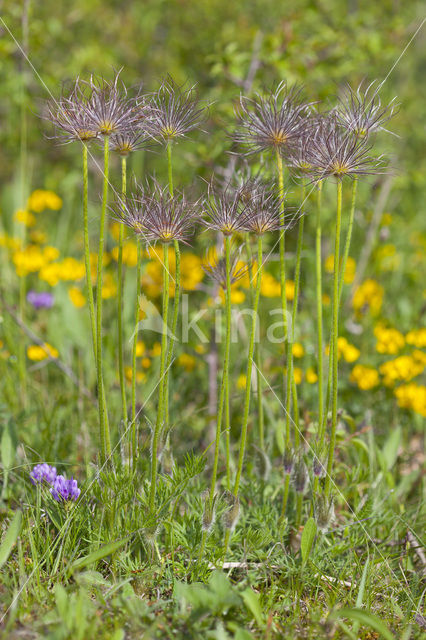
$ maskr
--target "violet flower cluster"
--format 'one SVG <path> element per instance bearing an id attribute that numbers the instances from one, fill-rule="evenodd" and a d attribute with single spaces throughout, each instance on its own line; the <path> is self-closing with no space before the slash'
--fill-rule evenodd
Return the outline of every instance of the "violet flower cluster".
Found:
<path id="1" fill-rule="evenodd" d="M 47 308 L 51 308 L 54 303 L 54 297 L 52 293 L 48 292 L 37 292 L 32 290 L 27 293 L 27 301 L 36 309 Z"/>
<path id="2" fill-rule="evenodd" d="M 46 463 L 37 464 L 34 468 L 30 473 L 30 479 L 33 485 L 42 483 L 44 481 L 48 484 L 53 485 L 57 476 L 57 472 L 55 467 L 51 466 Z"/>
<path id="3" fill-rule="evenodd" d="M 69 479 L 62 475 L 58 475 L 56 478 L 50 491 L 54 499 L 58 501 L 58 502 L 71 500 L 76 501 L 80 495 L 81 491 L 77 485 L 77 480 L 73 479 L 72 477 Z"/>
<path id="4" fill-rule="evenodd" d="M 45 463 L 37 464 L 30 473 L 30 480 L 35 485 L 45 482 L 50 485 L 51 485 L 50 492 L 53 498 L 58 502 L 71 500 L 76 501 L 80 495 L 81 491 L 78 487 L 77 482 L 74 478 L 67 479 L 64 475 L 57 475 L 56 468 Z"/>

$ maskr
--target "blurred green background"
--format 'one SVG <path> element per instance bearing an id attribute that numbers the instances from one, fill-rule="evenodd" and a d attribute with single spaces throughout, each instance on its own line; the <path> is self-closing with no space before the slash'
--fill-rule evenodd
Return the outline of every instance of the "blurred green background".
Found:
<path id="1" fill-rule="evenodd" d="M 395 157 L 398 189 L 405 217 L 413 215 L 417 209 L 426 178 L 424 150 L 426 136 L 423 107 L 426 91 L 424 72 L 426 61 L 424 29 L 419 33 L 398 63 L 400 56 L 424 17 L 424 4 L 414 1 L 382 0 L 376 3 L 365 0 L 331 0 L 324 2 L 304 0 L 288 3 L 272 0 L 252 1 L 202 0 L 195 2 L 180 0 L 152 0 L 122 2 L 107 0 L 75 0 L 69 2 L 7 0 L 1 3 L 2 18 L 18 42 L 28 54 L 34 69 L 28 64 L 4 25 L 0 23 L 0 117 L 0 175 L 3 182 L 11 179 L 16 173 L 21 141 L 22 109 L 27 112 L 28 164 L 32 174 L 31 186 L 56 186 L 70 168 L 67 154 L 42 138 L 44 123 L 37 117 L 42 111 L 42 103 L 51 93 L 57 97 L 64 81 L 94 73 L 111 77 L 114 69 L 123 68 L 122 77 L 129 85 L 143 83 L 148 91 L 155 89 L 163 76 L 170 72 L 178 82 L 198 83 L 200 97 L 212 103 L 207 135 L 198 135 L 198 146 L 186 145 L 177 175 L 182 182 L 190 182 L 195 174 L 208 175 L 215 165 L 226 163 L 225 153 L 230 144 L 222 132 L 232 121 L 234 105 L 254 69 L 253 90 L 269 86 L 283 79 L 304 84 L 308 98 L 331 100 L 344 82 L 356 87 L 362 79 L 385 81 L 382 92 L 383 101 L 397 96 L 402 108 L 390 127 L 401 136 L 397 145 L 387 142 Z M 149 153 L 148 170 L 158 169 L 157 157 Z M 188 159 L 192 164 L 188 176 Z"/>

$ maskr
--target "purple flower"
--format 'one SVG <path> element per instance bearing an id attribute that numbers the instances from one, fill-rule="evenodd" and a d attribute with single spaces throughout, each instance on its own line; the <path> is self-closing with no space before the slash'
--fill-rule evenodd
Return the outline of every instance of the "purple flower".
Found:
<path id="1" fill-rule="evenodd" d="M 77 480 L 73 479 L 72 477 L 69 479 L 62 475 L 58 475 L 55 479 L 53 486 L 50 491 L 54 499 L 57 501 L 77 500 L 81 492 L 77 485 Z"/>
<path id="2" fill-rule="evenodd" d="M 53 484 L 55 481 L 57 475 L 56 468 L 47 464 L 46 462 L 41 464 L 37 464 L 34 468 L 30 473 L 30 478 L 31 482 L 35 485 L 42 482 L 43 480 L 49 484 Z"/>
<path id="3" fill-rule="evenodd" d="M 46 308 L 52 308 L 54 301 L 54 296 L 49 292 L 41 292 L 29 291 L 27 295 L 27 300 L 35 309 Z"/>

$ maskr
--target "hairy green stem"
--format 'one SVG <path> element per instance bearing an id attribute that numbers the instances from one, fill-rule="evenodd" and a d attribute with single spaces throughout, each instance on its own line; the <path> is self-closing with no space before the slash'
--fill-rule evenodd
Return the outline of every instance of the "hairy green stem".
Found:
<path id="1" fill-rule="evenodd" d="M 103 258 L 104 240 L 105 222 L 108 193 L 109 169 L 109 140 L 107 136 L 104 137 L 104 160 L 102 205 L 100 223 L 97 274 L 97 303 L 96 326 L 97 369 L 98 383 L 98 398 L 100 431 L 101 455 L 103 460 L 110 456 L 111 452 L 111 444 L 108 424 L 107 420 L 106 399 L 104 391 L 102 347 L 102 290 L 103 270 L 102 266 Z"/>
<path id="2" fill-rule="evenodd" d="M 170 341 L 167 352 L 164 389 L 164 418 L 166 429 L 169 424 L 169 378 L 170 368 L 172 360 L 179 312 L 180 296 L 180 264 L 181 260 L 179 244 L 177 240 L 174 241 L 175 259 L 175 287 L 173 313 Z M 172 149 L 172 143 L 169 141 L 167 145 L 168 179 L 169 194 L 172 198 L 174 193 L 173 180 Z"/>
<path id="3" fill-rule="evenodd" d="M 214 500 L 220 447 L 220 438 L 222 431 L 222 424 L 224 409 L 226 393 L 226 384 L 229 379 L 229 368 L 231 335 L 231 288 L 230 265 L 230 247 L 231 239 L 227 234 L 224 238 L 225 250 L 226 272 L 226 285 L 225 296 L 226 318 L 225 339 L 224 360 L 221 386 L 220 390 L 216 424 L 215 445 L 213 465 L 208 502 L 208 513 L 212 512 Z M 199 560 L 201 559 L 204 548 L 207 535 L 207 531 L 204 530 L 200 547 Z"/>
<path id="4" fill-rule="evenodd" d="M 264 452 L 264 420 L 263 401 L 261 365 L 261 360 L 260 343 L 256 342 L 255 346 L 254 359 L 256 366 L 257 399 L 258 420 L 259 438 L 260 449 Z M 245 243 L 248 267 L 248 271 L 250 287 L 250 302 L 253 303 L 254 289 L 254 285 L 252 277 L 252 253 L 250 241 L 250 233 L 245 233 Z"/>
<path id="5" fill-rule="evenodd" d="M 317 352 L 318 374 L 318 434 L 320 430 L 323 417 L 323 404 L 324 400 L 323 379 L 323 339 L 322 290 L 322 239 L 321 216 L 321 207 L 322 181 L 318 182 L 317 201 L 316 232 L 316 291 L 317 313 Z"/>
<path id="6" fill-rule="evenodd" d="M 175 287 L 174 302 L 172 320 L 170 340 L 167 354 L 165 375 L 164 394 L 164 404 L 165 426 L 168 427 L 169 423 L 169 376 L 171 364 L 173 356 L 174 347 L 176 340 L 177 325 L 179 312 L 180 296 L 180 269 L 181 257 L 179 243 L 176 239 L 174 242 L 175 258 Z"/>
<path id="7" fill-rule="evenodd" d="M 359 178 L 355 177 L 353 182 L 352 193 L 351 206 L 347 231 L 342 261 L 340 268 L 339 285 L 339 306 L 341 301 L 342 291 L 344 283 L 344 279 L 347 261 L 349 254 L 350 247 L 353 227 L 357 189 L 358 179 Z"/>
<path id="8" fill-rule="evenodd" d="M 157 466 L 158 444 L 160 432 L 163 424 L 164 414 L 164 399 L 165 377 L 165 370 L 168 340 L 168 317 L 169 295 L 169 247 L 168 243 L 163 243 L 163 298 L 162 302 L 163 324 L 160 365 L 160 376 L 157 417 L 152 439 L 151 454 L 151 481 L 149 502 L 151 514 L 153 513 L 155 505 L 157 474 Z"/>
<path id="9" fill-rule="evenodd" d="M 242 472 L 247 433 L 248 421 L 250 404 L 251 382 L 256 326 L 257 315 L 261 284 L 263 265 L 263 251 L 262 236 L 258 235 L 257 269 L 256 286 L 254 296 L 252 312 L 252 318 L 249 342 L 249 348 L 247 362 L 246 381 L 242 427 L 238 463 L 237 471 L 233 491 L 234 495 L 237 496 Z"/>
<path id="10" fill-rule="evenodd" d="M 136 428 L 136 394 L 137 372 L 137 363 L 136 359 L 138 336 L 138 332 L 139 312 L 140 308 L 139 301 L 139 295 L 141 280 L 141 272 L 142 252 L 140 240 L 137 237 L 137 254 L 136 277 L 136 300 L 134 326 L 135 326 L 133 338 L 132 351 L 132 373 L 131 382 L 132 386 L 131 393 L 131 413 L 132 427 L 131 448 L 133 463 L 135 465 L 137 457 Z"/>
<path id="11" fill-rule="evenodd" d="M 125 382 L 123 346 L 123 291 L 124 283 L 123 260 L 123 249 L 124 225 L 120 223 L 119 228 L 118 251 L 118 291 L 117 295 L 118 331 L 118 363 L 122 410 L 122 420 L 125 425 L 127 421 L 127 408 Z M 123 201 L 123 207 L 126 195 L 127 183 L 126 171 L 127 167 L 126 157 L 124 155 L 121 160 L 122 178 L 122 188 L 121 193 Z"/>
<path id="12" fill-rule="evenodd" d="M 293 363 L 293 353 L 292 349 L 294 340 L 294 331 L 297 313 L 297 306 L 300 283 L 300 275 L 301 253 L 303 241 L 304 221 L 304 216 L 302 216 L 299 223 L 296 256 L 294 295 L 293 302 L 291 323 L 290 334 L 290 338 L 287 342 L 286 356 L 287 372 L 286 405 L 286 431 L 290 432 L 290 417 L 292 389 L 293 387 L 293 396 L 294 423 L 295 427 L 294 440 L 296 448 L 300 445 L 300 431 L 297 401 L 297 392 L 294 378 Z M 288 490 L 289 486 L 286 478 L 283 496 L 281 514 L 282 518 L 285 514 L 288 498 Z M 304 199 L 304 187 L 302 193 L 302 202 Z"/>
<path id="13" fill-rule="evenodd" d="M 84 249 L 86 280 L 86 285 L 89 309 L 91 326 L 92 338 L 94 357 L 96 358 L 97 349 L 96 348 L 96 319 L 94 301 L 93 290 L 91 278 L 90 250 L 88 226 L 88 152 L 87 145 L 83 143 L 82 147 L 83 155 L 83 229 Z"/>
<path id="14" fill-rule="evenodd" d="M 337 419 L 338 383 L 338 361 L 337 352 L 338 330 L 339 294 L 339 270 L 340 248 L 341 219 L 342 209 L 342 182 L 340 179 L 337 184 L 337 206 L 335 236 L 334 265 L 333 292 L 333 305 L 332 312 L 333 318 L 332 322 L 333 332 L 332 386 L 332 420 L 327 465 L 327 474 L 325 480 L 325 496 L 329 498 L 331 487 L 331 476 L 333 464 L 336 437 Z"/>

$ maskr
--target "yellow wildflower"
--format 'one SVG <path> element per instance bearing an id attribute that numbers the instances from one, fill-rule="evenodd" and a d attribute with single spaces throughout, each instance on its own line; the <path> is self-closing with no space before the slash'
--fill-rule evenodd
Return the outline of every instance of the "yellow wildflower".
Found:
<path id="1" fill-rule="evenodd" d="M 55 210 L 61 209 L 62 205 L 62 199 L 58 195 L 51 191 L 39 189 L 36 189 L 30 196 L 27 203 L 28 209 L 37 213 L 40 213 L 46 209 Z"/>
<path id="2" fill-rule="evenodd" d="M 265 272 L 262 277 L 261 286 L 261 294 L 266 297 L 280 297 L 281 293 L 281 286 L 279 281 L 275 279 L 272 275 L 267 272 Z"/>
<path id="3" fill-rule="evenodd" d="M 102 298 L 107 299 L 115 296 L 117 292 L 117 285 L 114 278 L 111 273 L 106 273 L 103 278 L 102 293 Z"/>
<path id="4" fill-rule="evenodd" d="M 161 355 L 161 345 L 159 342 L 155 342 L 150 352 L 151 357 L 157 357 Z"/>
<path id="5" fill-rule="evenodd" d="M 292 346 L 292 353 L 295 358 L 299 358 L 303 357 L 304 353 L 305 353 L 304 348 L 302 344 L 295 342 Z"/>
<path id="6" fill-rule="evenodd" d="M 426 418 L 426 386 L 422 385 L 418 385 L 414 383 L 409 383 L 411 384 L 401 385 L 393 391 L 398 401 L 398 405 L 403 408 L 411 409 Z"/>
<path id="7" fill-rule="evenodd" d="M 357 384 L 358 387 L 362 390 L 369 390 L 375 387 L 379 384 L 379 375 L 376 369 L 371 367 L 358 364 L 352 370 L 350 378 L 351 381 Z"/>
<path id="8" fill-rule="evenodd" d="M 247 379 L 245 374 L 240 374 L 237 380 L 237 388 L 241 390 L 246 388 L 246 381 Z"/>
<path id="9" fill-rule="evenodd" d="M 196 364 L 196 360 L 194 356 L 192 356 L 189 354 L 184 353 L 177 357 L 177 363 L 182 366 L 185 370 L 189 372 L 193 370 L 194 369 Z"/>
<path id="10" fill-rule="evenodd" d="M 426 328 L 421 328 L 419 329 L 415 329 L 408 332 L 405 337 L 407 344 L 412 345 L 418 348 L 426 348 Z"/>
<path id="11" fill-rule="evenodd" d="M 309 367 L 306 372 L 306 381 L 310 384 L 315 384 L 318 380 L 318 376 L 313 367 Z"/>
<path id="12" fill-rule="evenodd" d="M 358 312 L 363 312 L 368 308 L 373 315 L 378 315 L 381 308 L 383 299 L 383 287 L 376 281 L 372 279 L 368 279 L 356 288 L 353 299 L 353 307 Z"/>
<path id="13" fill-rule="evenodd" d="M 341 336 L 337 340 L 338 352 L 338 360 L 343 356 L 345 361 L 351 363 L 355 362 L 360 356 L 360 351 L 355 346 L 350 344 L 345 337 Z M 329 345 L 327 348 L 327 356 L 329 352 Z"/>
<path id="14" fill-rule="evenodd" d="M 144 369 L 146 369 L 150 367 L 151 366 L 151 362 L 150 358 L 146 357 L 143 357 L 141 360 L 141 364 Z"/>
<path id="15" fill-rule="evenodd" d="M 123 251 L 122 258 L 124 264 L 130 267 L 135 267 L 137 263 L 137 244 L 129 241 L 124 243 L 123 247 Z M 111 252 L 112 256 L 115 261 L 118 261 L 119 247 L 114 247 Z"/>
<path id="16" fill-rule="evenodd" d="M 75 307 L 80 308 L 84 306 L 86 302 L 86 298 L 78 287 L 73 286 L 68 289 L 68 294 L 69 298 Z"/>
<path id="17" fill-rule="evenodd" d="M 60 278 L 60 266 L 56 263 L 50 263 L 52 264 L 47 264 L 40 269 L 38 276 L 40 280 L 45 281 L 51 286 L 55 286 L 59 282 Z"/>
<path id="18" fill-rule="evenodd" d="M 29 245 L 23 249 L 15 251 L 12 259 L 18 276 L 22 276 L 39 271 L 47 262 L 46 258 L 38 245 Z"/>
<path id="19" fill-rule="evenodd" d="M 294 367 L 293 370 L 293 374 L 295 382 L 297 385 L 301 383 L 303 378 L 303 373 L 302 369 L 298 367 Z"/>
<path id="20" fill-rule="evenodd" d="M 393 386 L 398 381 L 402 381 L 409 382 L 418 375 L 422 373 L 425 367 L 425 364 L 409 355 L 404 355 L 383 363 L 380 367 L 380 372 L 384 377 L 384 384 L 387 386 Z"/>
<path id="21" fill-rule="evenodd" d="M 403 334 L 397 330 L 392 328 L 387 328 L 380 324 L 375 327 L 374 332 L 377 339 L 376 349 L 379 353 L 386 354 L 397 354 L 400 349 L 404 347 L 405 341 Z"/>
<path id="22" fill-rule="evenodd" d="M 400 256 L 397 253 L 395 245 L 391 244 L 385 244 L 377 248 L 375 252 L 375 256 L 378 261 L 379 265 L 379 269 L 386 271 L 393 271 L 399 268 L 401 260 Z"/>
<path id="23" fill-rule="evenodd" d="M 74 281 L 81 280 L 85 275 L 85 267 L 84 263 L 77 260 L 71 257 L 67 257 L 60 263 L 58 263 L 59 271 L 59 276 L 61 280 L 68 281 Z"/>
<path id="24" fill-rule="evenodd" d="M 32 345 L 28 346 L 27 351 L 27 356 L 30 360 L 35 361 L 41 361 L 49 357 L 53 358 L 57 358 L 59 354 L 57 350 L 48 343 L 44 343 L 43 345 Z"/>
<path id="25" fill-rule="evenodd" d="M 22 223 L 23 224 L 27 227 L 31 227 L 35 226 L 36 222 L 36 219 L 34 215 L 30 212 L 26 210 L 20 209 L 18 209 L 14 214 L 14 219 L 18 222 Z"/>
<path id="26" fill-rule="evenodd" d="M 353 282 L 355 276 L 356 268 L 356 261 L 350 256 L 348 256 L 346 263 L 344 278 L 344 283 L 349 284 Z M 325 268 L 326 272 L 330 273 L 334 273 L 334 255 L 328 255 L 325 261 Z M 340 260 L 339 269 L 342 265 L 343 257 Z"/>
<path id="27" fill-rule="evenodd" d="M 146 348 L 145 343 L 142 341 L 137 341 L 136 346 L 136 356 L 139 357 L 143 356 L 145 354 Z"/>
<path id="28" fill-rule="evenodd" d="M 286 299 L 290 301 L 294 300 L 294 296 L 295 286 L 294 281 L 290 280 L 286 280 L 285 287 Z"/>
<path id="29" fill-rule="evenodd" d="M 128 382 L 132 382 L 132 367 L 130 366 L 125 366 L 124 370 L 125 376 Z M 145 373 L 137 370 L 136 373 L 136 381 L 139 382 L 145 382 L 147 378 Z"/>

